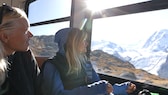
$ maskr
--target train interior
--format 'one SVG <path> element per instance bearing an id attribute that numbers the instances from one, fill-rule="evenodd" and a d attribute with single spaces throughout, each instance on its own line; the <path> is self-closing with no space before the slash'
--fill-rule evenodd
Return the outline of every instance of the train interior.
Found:
<path id="1" fill-rule="evenodd" d="M 151 93 L 151 95 L 167 95 L 168 91 L 168 49 L 168 0 L 119 0 L 115 1 L 109 0 L 43 0 L 0 0 L 0 4 L 5 3 L 8 5 L 18 7 L 23 9 L 27 14 L 30 21 L 31 28 L 30 29 L 34 36 L 30 42 L 30 46 L 37 60 L 40 67 L 47 58 L 54 56 L 57 51 L 57 45 L 53 41 L 54 36 L 55 32 L 62 28 L 69 27 L 76 27 L 84 30 L 89 33 L 89 37 L 88 41 L 89 45 L 87 54 L 92 62 L 95 69 L 99 75 L 101 79 L 107 80 L 112 84 L 117 83 L 121 83 L 127 81 L 134 83 L 137 87 L 136 91 L 129 95 L 138 95 L 138 93 L 144 89 L 148 89 Z"/>

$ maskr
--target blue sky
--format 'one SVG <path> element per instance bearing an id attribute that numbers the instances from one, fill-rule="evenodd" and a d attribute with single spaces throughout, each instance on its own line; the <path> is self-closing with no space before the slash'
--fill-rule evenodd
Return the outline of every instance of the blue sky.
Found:
<path id="1" fill-rule="evenodd" d="M 30 3 L 29 11 L 30 9 L 29 15 L 29 19 L 31 23 L 38 22 L 38 21 L 42 21 L 49 20 L 57 18 L 69 16 L 70 15 L 71 5 L 71 0 L 38 0 L 36 1 L 31 4 Z"/>
<path id="2" fill-rule="evenodd" d="M 125 44 L 130 44 L 135 43 L 139 41 L 139 39 L 146 39 L 152 34 L 156 31 L 160 30 L 161 29 L 168 29 L 168 10 L 161 10 L 163 11 L 149 12 L 146 14 L 141 13 L 133 14 L 129 15 L 119 16 L 108 18 L 98 19 L 93 21 L 93 37 L 91 37 L 95 40 L 102 40 L 100 39 L 107 40 L 112 40 L 118 42 L 116 43 Z M 30 9 L 29 16 L 30 23 L 52 19 L 69 16 L 70 14 L 71 0 L 37 0 L 30 5 Z M 47 28 L 45 27 L 46 25 L 31 28 L 31 32 L 35 35 L 54 35 L 56 31 L 60 29 L 65 27 L 69 27 L 69 22 L 63 22 L 63 23 L 47 25 Z M 95 8 L 101 4 L 102 7 L 106 8 L 113 5 L 114 6 L 123 5 L 143 1 L 148 1 L 146 0 L 125 0 L 125 2 L 121 1 L 122 0 L 117 0 L 117 2 L 112 0 L 91 0 L 94 2 L 96 1 L 96 4 L 89 3 Z M 109 2 L 103 4 L 102 1 L 105 2 Z M 121 39 L 122 37 L 122 40 L 118 40 Z"/>

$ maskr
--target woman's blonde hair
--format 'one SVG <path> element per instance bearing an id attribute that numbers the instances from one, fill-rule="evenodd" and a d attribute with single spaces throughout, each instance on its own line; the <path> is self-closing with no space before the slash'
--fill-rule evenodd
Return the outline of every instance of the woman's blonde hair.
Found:
<path id="1" fill-rule="evenodd" d="M 79 49 L 80 44 L 83 43 L 84 39 L 85 41 L 87 37 L 87 32 L 79 30 L 79 29 L 74 28 L 73 30 L 72 28 L 68 35 L 67 40 L 65 44 L 65 52 L 69 67 L 68 74 L 77 72 L 78 74 L 81 71 L 82 65 L 83 64 L 87 61 L 87 58 L 85 53 L 81 53 Z"/>
<path id="2" fill-rule="evenodd" d="M 0 40 L 0 85 L 2 85 L 5 80 L 7 67 L 8 62 L 6 60 L 4 56 L 4 52 L 5 52 L 2 44 Z"/>
<path id="3" fill-rule="evenodd" d="M 4 30 L 10 30 L 13 25 L 14 27 L 14 23 L 15 24 L 13 20 L 19 18 L 26 18 L 27 20 L 27 16 L 25 12 L 23 12 L 25 11 L 21 9 L 16 7 L 12 7 L 5 5 L 1 6 L 1 11 L 2 11 L 2 7 L 4 6 L 9 7 L 8 8 L 8 10 L 6 9 L 6 12 L 3 12 L 2 13 L 2 18 L 0 26 L 0 30 L 4 29 L 2 30 L 6 29 Z M 4 11 L 5 11 L 5 9 L 3 9 Z"/>

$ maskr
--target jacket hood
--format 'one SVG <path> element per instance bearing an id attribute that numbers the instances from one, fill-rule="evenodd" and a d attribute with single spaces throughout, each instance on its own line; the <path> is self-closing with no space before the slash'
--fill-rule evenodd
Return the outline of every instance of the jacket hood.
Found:
<path id="1" fill-rule="evenodd" d="M 57 51 L 63 55 L 65 55 L 64 45 L 65 45 L 68 35 L 71 30 L 71 28 L 64 28 L 62 29 L 57 32 L 56 33 L 55 35 L 54 42 L 58 44 L 58 48 L 60 49 Z"/>

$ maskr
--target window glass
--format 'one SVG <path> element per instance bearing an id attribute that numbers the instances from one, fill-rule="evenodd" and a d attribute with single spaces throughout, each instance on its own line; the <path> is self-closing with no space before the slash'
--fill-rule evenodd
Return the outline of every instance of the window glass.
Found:
<path id="1" fill-rule="evenodd" d="M 32 50 L 35 56 L 47 57 L 51 57 L 55 55 L 57 50 L 58 50 L 57 45 L 58 44 L 54 43 L 54 36 L 57 31 L 63 28 L 65 28 L 69 27 L 69 21 L 65 22 L 64 22 L 52 24 L 43 25 L 39 26 L 31 27 L 30 30 L 33 34 L 34 36 L 31 38 L 30 43 L 30 47 Z"/>
<path id="2" fill-rule="evenodd" d="M 160 10 L 133 14 L 118 16 L 105 18 L 95 19 L 93 21 L 91 48 L 91 59 L 95 69 L 97 72 L 115 76 L 123 78 L 147 83 L 147 84 L 151 84 L 163 87 L 168 88 L 168 73 L 167 75 L 168 69 L 168 59 L 167 55 L 168 49 L 168 9 L 163 9 L 165 10 Z"/>
<path id="3" fill-rule="evenodd" d="M 71 0 L 37 0 L 35 1 L 29 5 L 29 10 L 28 15 L 30 22 L 30 23 L 34 23 L 43 21 L 50 20 L 54 19 L 61 18 L 65 17 L 70 16 L 71 10 Z"/>

